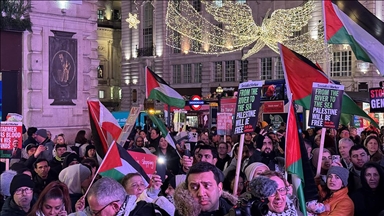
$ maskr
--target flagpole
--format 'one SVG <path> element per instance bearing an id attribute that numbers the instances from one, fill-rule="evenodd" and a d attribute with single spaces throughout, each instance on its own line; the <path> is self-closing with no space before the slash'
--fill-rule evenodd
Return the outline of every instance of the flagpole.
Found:
<path id="1" fill-rule="evenodd" d="M 109 147 L 109 148 L 97 170 L 93 178 L 92 179 L 92 180 L 84 195 L 83 196 L 85 197 L 89 191 L 90 188 L 94 182 L 96 177 L 98 174 L 100 170 L 100 169 L 104 163 L 105 159 L 109 154 L 112 148 L 113 144 L 117 143 L 114 140 L 113 142 Z"/>
<path id="2" fill-rule="evenodd" d="M 235 180 L 234 184 L 233 195 L 237 196 L 237 191 L 238 187 L 239 177 L 241 169 L 241 165 L 242 155 L 244 143 L 244 132 L 240 137 L 240 141 L 238 150 L 237 155 L 237 162 L 236 171 Z"/>
<path id="3" fill-rule="evenodd" d="M 325 138 L 326 128 L 322 128 L 321 137 L 319 153 L 317 165 L 316 177 L 320 177 L 321 167 L 323 151 L 324 151 L 324 142 Z"/>
<path id="4" fill-rule="evenodd" d="M 325 11 L 325 1 L 327 1 L 328 0 L 323 0 L 322 3 L 322 12 L 323 20 L 324 38 L 324 44 L 326 53 L 325 68 L 325 72 L 327 76 L 328 80 L 328 83 L 331 83 L 331 73 L 330 75 L 331 62 L 329 54 L 327 36 L 326 20 Z"/>

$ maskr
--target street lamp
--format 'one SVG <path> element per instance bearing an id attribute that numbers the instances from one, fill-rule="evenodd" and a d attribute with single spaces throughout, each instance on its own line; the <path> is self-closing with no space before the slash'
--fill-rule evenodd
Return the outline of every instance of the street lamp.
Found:
<path id="1" fill-rule="evenodd" d="M 221 99 L 223 91 L 223 89 L 220 85 L 219 83 L 219 85 L 216 89 L 217 96 L 218 100 L 218 111 L 220 114 L 221 110 Z"/>

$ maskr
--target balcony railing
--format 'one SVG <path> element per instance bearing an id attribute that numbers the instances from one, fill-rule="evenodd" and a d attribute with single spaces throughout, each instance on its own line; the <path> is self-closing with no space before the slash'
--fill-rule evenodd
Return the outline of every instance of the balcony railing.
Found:
<path id="1" fill-rule="evenodd" d="M 155 51 L 154 46 L 150 46 L 152 47 L 136 48 L 137 57 L 151 56 L 155 56 Z"/>
<path id="2" fill-rule="evenodd" d="M 110 20 L 102 19 L 98 19 L 98 27 L 112 28 L 115 29 L 121 29 L 121 20 Z"/>

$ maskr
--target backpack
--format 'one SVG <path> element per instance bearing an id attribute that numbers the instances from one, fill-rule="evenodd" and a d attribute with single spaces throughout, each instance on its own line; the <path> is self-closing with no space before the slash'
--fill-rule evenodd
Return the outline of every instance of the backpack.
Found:
<path id="1" fill-rule="evenodd" d="M 75 146 L 75 145 L 70 147 L 72 151 L 73 151 L 78 155 L 79 155 L 80 147 L 85 144 L 80 144 L 79 146 Z"/>
<path id="2" fill-rule="evenodd" d="M 136 207 L 130 212 L 129 216 L 170 216 L 168 213 L 157 205 L 153 203 L 151 203 L 144 201 L 139 201 L 138 203 L 137 201 Z"/>

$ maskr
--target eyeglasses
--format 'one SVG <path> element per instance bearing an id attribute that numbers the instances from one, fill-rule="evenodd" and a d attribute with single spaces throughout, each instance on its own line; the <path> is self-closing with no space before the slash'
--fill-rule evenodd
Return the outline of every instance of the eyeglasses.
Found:
<path id="1" fill-rule="evenodd" d="M 96 215 L 98 215 L 107 207 L 113 203 L 116 202 L 120 201 L 121 200 L 116 200 L 114 201 L 113 201 L 109 203 L 102 208 L 96 212 L 92 211 L 92 215 L 98 216 Z"/>
<path id="2" fill-rule="evenodd" d="M 25 189 L 20 188 L 16 190 L 15 193 L 16 195 L 20 195 L 24 192 L 26 194 L 30 194 L 34 191 L 30 188 L 23 188 Z"/>
<path id="3" fill-rule="evenodd" d="M 271 195 L 271 197 L 272 197 L 276 196 L 277 192 L 280 196 L 283 196 L 287 194 L 288 188 L 286 187 L 281 188 L 277 189 L 275 194 Z"/>

